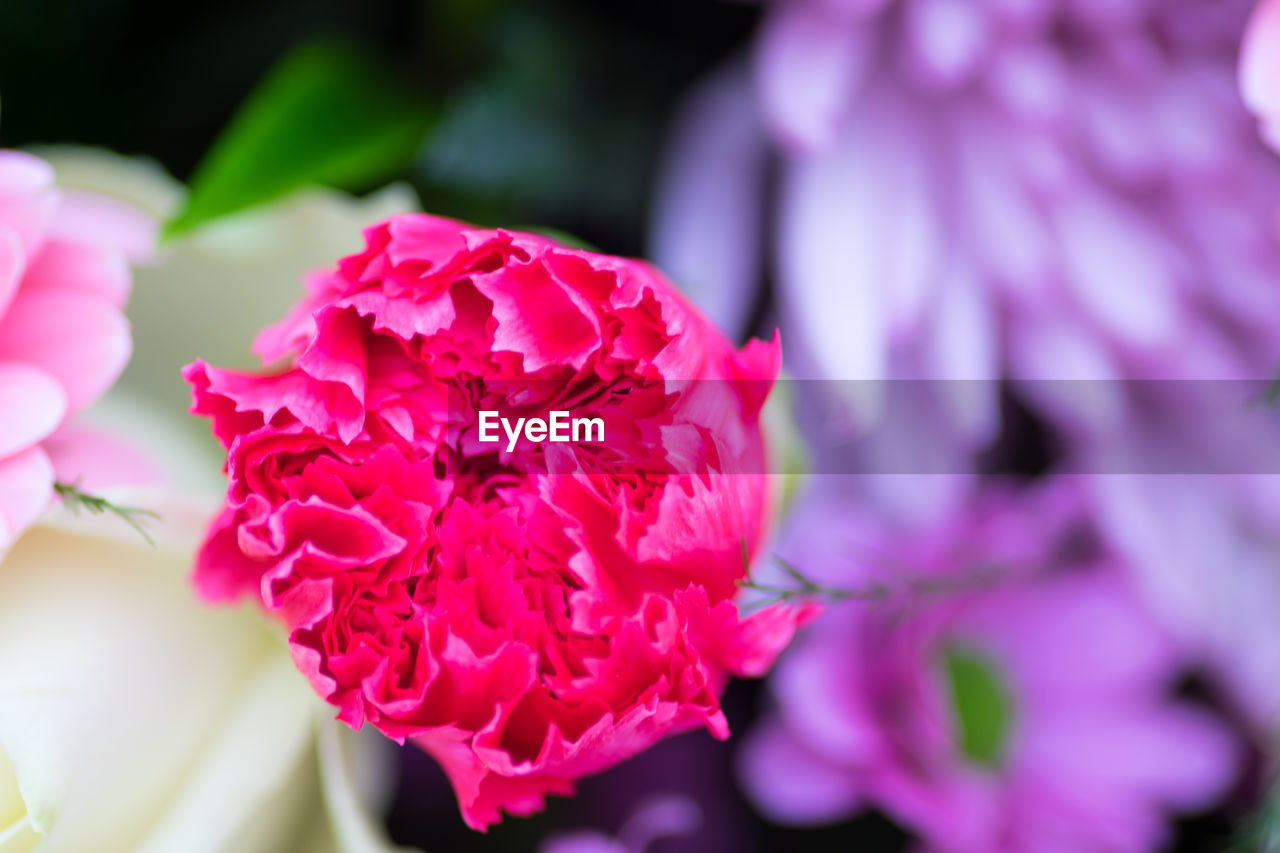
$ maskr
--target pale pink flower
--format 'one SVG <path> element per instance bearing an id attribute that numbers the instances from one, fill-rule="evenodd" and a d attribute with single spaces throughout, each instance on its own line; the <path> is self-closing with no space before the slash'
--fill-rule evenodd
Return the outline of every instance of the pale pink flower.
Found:
<path id="1" fill-rule="evenodd" d="M 76 482 L 90 473 L 87 468 L 114 461 L 102 435 L 63 429 L 70 418 L 101 396 L 119 376 L 130 354 L 129 326 L 122 312 L 132 284 L 129 263 L 149 253 L 156 224 L 130 207 L 100 197 L 57 190 L 52 168 L 38 157 L 14 151 L 0 151 L 0 548 L 1 552 L 49 503 L 55 478 Z"/>

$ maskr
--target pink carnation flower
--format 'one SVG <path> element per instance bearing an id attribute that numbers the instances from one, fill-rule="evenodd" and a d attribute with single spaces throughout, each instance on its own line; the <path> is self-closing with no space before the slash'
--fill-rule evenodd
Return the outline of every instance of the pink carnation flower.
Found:
<path id="1" fill-rule="evenodd" d="M 367 248 L 311 280 L 309 296 L 287 320 L 258 339 L 264 359 L 289 361 L 267 375 L 250 375 L 194 364 L 187 369 L 198 413 L 208 416 L 228 452 L 228 501 L 201 554 L 196 581 L 207 598 L 253 597 L 287 624 L 296 664 L 352 727 L 367 721 L 398 741 L 410 740 L 439 759 L 454 785 L 465 820 L 475 828 L 541 808 L 546 793 L 570 794 L 575 778 L 604 769 L 674 732 L 702 725 L 721 738 L 729 733 L 717 696 L 728 674 L 760 675 L 791 636 L 797 614 L 778 607 L 741 619 L 734 601 L 745 549 L 753 551 L 769 515 L 758 414 L 779 367 L 779 344 L 755 341 L 738 352 L 650 266 L 566 248 L 537 235 L 479 229 L 431 216 L 405 214 L 366 230 Z M 543 417 L 557 409 L 604 420 L 607 440 L 600 444 L 480 443 L 477 412 Z"/>
<path id="2" fill-rule="evenodd" d="M 55 479 L 80 480 L 101 450 L 97 436 L 65 426 L 70 418 L 101 396 L 122 372 L 131 351 L 129 328 L 122 311 L 132 285 L 128 261 L 142 259 L 150 250 L 155 223 L 135 210 L 104 198 L 56 190 L 53 169 L 37 157 L 14 151 L 0 151 L 0 552 L 50 503 Z"/>
<path id="3" fill-rule="evenodd" d="M 844 498 L 816 495 L 796 511 L 797 524 L 784 539 L 780 551 L 826 584 L 863 588 L 877 582 L 902 591 L 910 575 L 916 585 L 885 600 L 845 604 L 814 623 L 771 677 L 779 712 L 748 737 L 741 767 L 743 783 L 763 810 L 776 820 L 804 824 L 840 821 L 867 807 L 878 808 L 923 839 L 925 850 L 971 853 L 1049 851 L 1133 853 L 1164 848 L 1172 813 L 1193 813 L 1213 804 L 1233 779 L 1241 749 L 1226 726 L 1206 710 L 1173 696 L 1186 662 L 1178 643 L 1158 626 L 1093 525 L 1081 481 L 1064 478 L 1028 495 L 988 488 L 962 511 L 933 523 L 906 525 L 868 514 Z"/>

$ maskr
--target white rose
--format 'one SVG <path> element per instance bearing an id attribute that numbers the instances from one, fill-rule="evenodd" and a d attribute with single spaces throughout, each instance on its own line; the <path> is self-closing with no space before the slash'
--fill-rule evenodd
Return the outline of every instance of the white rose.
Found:
<path id="1" fill-rule="evenodd" d="M 339 850 L 362 853 L 389 849 L 366 814 L 350 776 L 351 733 L 339 729 L 292 664 L 282 636 L 252 609 L 212 608 L 198 602 L 188 578 L 194 552 L 209 516 L 209 507 L 150 492 L 115 497 L 159 510 L 163 521 L 152 526 L 154 548 L 119 518 L 77 516 L 59 507 L 21 537 L 0 564 L 0 853 L 113 853 L 193 853 Z M 316 816 L 322 800 L 329 819 Z"/>

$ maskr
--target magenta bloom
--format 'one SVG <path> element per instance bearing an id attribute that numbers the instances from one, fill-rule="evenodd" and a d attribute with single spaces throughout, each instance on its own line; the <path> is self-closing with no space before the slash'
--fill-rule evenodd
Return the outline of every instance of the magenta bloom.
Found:
<path id="1" fill-rule="evenodd" d="M 1280 290 L 1272 285 L 1280 262 L 1272 225 L 1280 193 L 1280 169 L 1262 145 L 1235 89 L 1235 59 L 1251 0 L 1138 0 L 983 2 L 967 0 L 775 0 L 767 11 L 750 70 L 729 68 L 695 93 L 674 135 L 668 181 L 657 208 L 655 257 L 726 319 L 737 319 L 732 306 L 750 304 L 762 239 L 775 241 L 781 318 L 796 373 L 834 379 L 1182 379 L 1267 377 L 1280 361 Z M 969 383 L 968 394 L 987 394 L 985 406 L 958 402 L 943 419 L 978 442 L 996 426 L 995 382 Z M 773 216 L 751 212 L 764 198 L 761 150 L 767 142 L 784 151 Z M 777 221 L 776 234 L 758 232 L 765 221 Z"/>
<path id="2" fill-rule="evenodd" d="M 149 253 L 155 225 L 139 213 L 106 199 L 56 190 L 52 167 L 36 157 L 15 151 L 0 152 L 0 552 L 50 503 L 55 476 L 74 481 L 81 476 L 86 447 L 95 437 L 63 427 L 71 417 L 101 396 L 122 372 L 131 351 L 129 328 L 122 311 L 132 285 L 128 263 Z"/>
<path id="3" fill-rule="evenodd" d="M 755 341 L 738 352 L 650 266 L 570 249 L 532 234 L 485 230 L 430 216 L 406 215 L 368 229 L 366 249 L 311 280 L 309 297 L 286 322 L 264 333 L 257 345 L 268 362 L 287 358 L 284 368 L 254 376 L 195 364 L 185 371 L 196 393 L 194 411 L 207 416 L 228 451 L 228 500 L 200 557 L 196 582 L 208 598 L 253 597 L 288 626 L 295 661 L 317 690 L 352 727 L 368 721 L 392 738 L 411 741 L 436 756 L 451 778 L 465 819 L 476 828 L 540 808 L 547 793 L 571 793 L 575 779 L 615 764 L 668 734 L 702 725 L 721 738 L 729 733 L 717 696 L 728 674 L 761 675 L 791 636 L 796 614 L 778 607 L 743 620 L 734 603 L 745 549 L 754 550 L 769 515 L 758 414 L 779 367 L 779 344 Z M 604 421 L 605 441 L 596 443 L 483 442 L 478 415 L 494 409 L 512 420 L 559 410 Z"/>
<path id="4" fill-rule="evenodd" d="M 1172 696 L 1184 662 L 1176 645 L 1150 617 L 1096 534 L 1079 484 L 1064 479 L 1029 495 L 992 489 L 972 499 L 964 512 L 931 524 L 905 524 L 866 515 L 852 502 L 815 497 L 797 510 L 796 521 L 780 551 L 827 583 L 864 588 L 879 582 L 899 591 L 883 600 L 845 604 L 814 623 L 771 678 L 777 716 L 750 735 L 741 767 L 743 784 L 767 815 L 790 823 L 839 821 L 865 808 L 879 808 L 924 840 L 926 849 L 961 853 L 1100 852 L 1157 850 L 1168 837 L 1167 817 L 1210 806 L 1232 780 L 1239 752 L 1228 730 L 1210 714 Z"/>

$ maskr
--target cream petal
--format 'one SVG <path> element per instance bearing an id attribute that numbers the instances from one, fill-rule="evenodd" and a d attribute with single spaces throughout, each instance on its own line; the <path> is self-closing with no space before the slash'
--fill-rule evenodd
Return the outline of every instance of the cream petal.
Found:
<path id="1" fill-rule="evenodd" d="M 281 806 L 297 783 L 297 769 L 309 766 L 307 759 L 314 742 L 313 725 L 315 697 L 281 645 L 268 647 L 234 705 L 207 742 L 192 774 L 173 799 L 162 820 L 138 849 L 139 853 L 223 853 L 273 849 L 261 841 L 273 840 L 264 824 L 274 823 L 295 831 L 292 810 Z"/>
<path id="2" fill-rule="evenodd" d="M 32 827 L 29 819 L 24 814 L 22 818 L 6 827 L 0 828 L 0 853 L 34 853 L 41 840 L 40 834 Z"/>
<path id="3" fill-rule="evenodd" d="M 30 853 L 39 842 L 40 836 L 32 827 L 19 789 L 15 772 L 6 754 L 0 749 L 0 853 Z"/>
<path id="4" fill-rule="evenodd" d="M 376 741 L 372 744 L 360 743 L 361 736 L 335 721 L 326 712 L 319 722 L 319 756 L 322 787 L 336 849 L 341 853 L 408 853 L 409 848 L 396 847 L 389 842 L 371 815 L 356 779 L 357 750 L 375 748 L 379 745 Z"/>
<path id="5" fill-rule="evenodd" d="M 115 540 L 93 537 L 69 520 L 72 531 L 39 526 L 23 535 L 5 557 L 0 575 L 0 747 L 11 759 L 34 828 L 47 835 L 42 852 L 135 850 L 173 801 L 176 784 L 189 777 L 207 742 L 233 708 L 270 637 L 256 615 L 199 607 L 186 579 L 192 544 L 175 551 L 161 535 L 158 548 L 150 548 L 135 535 Z"/>

